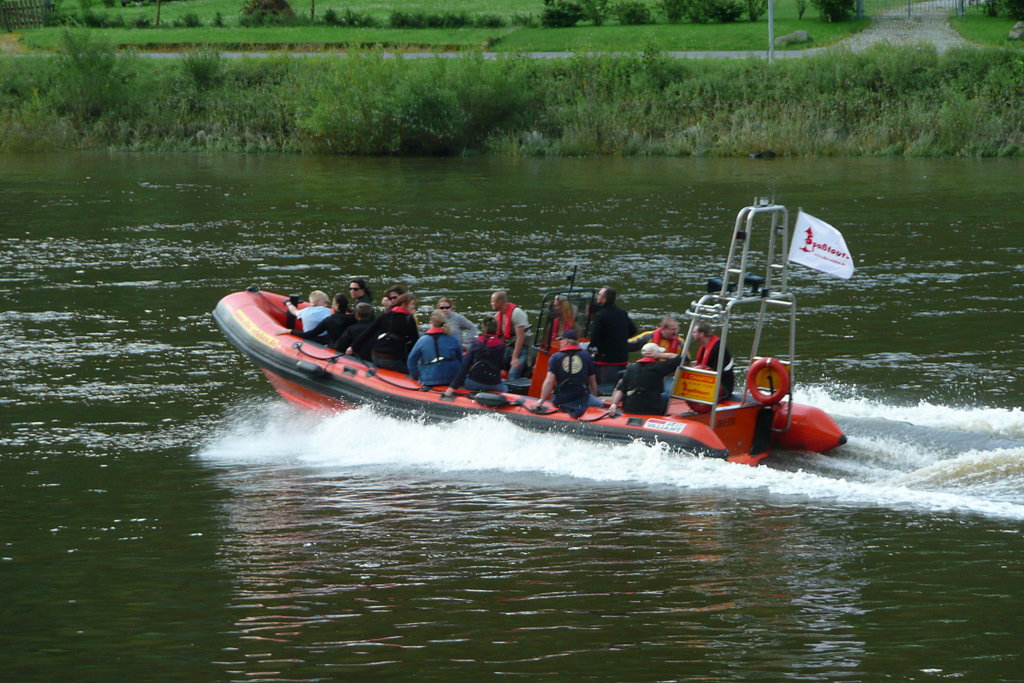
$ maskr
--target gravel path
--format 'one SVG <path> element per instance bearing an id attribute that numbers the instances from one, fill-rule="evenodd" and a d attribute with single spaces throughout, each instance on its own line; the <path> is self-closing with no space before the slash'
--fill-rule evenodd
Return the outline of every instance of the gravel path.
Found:
<path id="1" fill-rule="evenodd" d="M 836 44 L 836 47 L 848 49 L 855 52 L 860 52 L 874 45 L 882 43 L 890 43 L 894 45 L 904 45 L 918 43 L 932 43 L 940 53 L 952 48 L 975 45 L 961 37 L 949 24 L 949 0 L 930 0 L 913 4 L 911 15 L 908 19 L 906 7 L 884 11 L 873 17 L 872 23 L 867 29 Z"/>

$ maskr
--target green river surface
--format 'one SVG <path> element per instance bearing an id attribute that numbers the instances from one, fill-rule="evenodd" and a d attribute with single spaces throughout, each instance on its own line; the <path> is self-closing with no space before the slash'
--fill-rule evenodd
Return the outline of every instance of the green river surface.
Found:
<path id="1" fill-rule="evenodd" d="M 1021 680 L 1024 676 L 1024 379 L 1024 162 L 1019 160 L 361 159 L 289 156 L 47 154 L 0 157 L 0 677 L 6 680 L 553 680 Z M 522 431 L 493 416 L 437 425 L 388 417 L 365 407 L 330 416 L 302 413 L 279 398 L 256 368 L 225 342 L 209 315 L 220 297 L 253 284 L 274 292 L 342 291 L 352 275 L 366 276 L 378 295 L 393 282 L 417 293 L 422 318 L 439 294 L 451 294 L 462 312 L 479 320 L 495 287 L 530 310 L 577 265 L 581 283 L 613 286 L 638 325 L 653 327 L 665 312 L 683 314 L 710 276 L 720 276 L 735 216 L 758 195 L 804 210 L 842 230 L 857 265 L 848 281 L 795 265 L 789 279 L 800 303 L 796 399 L 828 410 L 849 436 L 849 443 L 826 455 L 782 453 L 757 469 L 638 445 L 613 445 Z"/>

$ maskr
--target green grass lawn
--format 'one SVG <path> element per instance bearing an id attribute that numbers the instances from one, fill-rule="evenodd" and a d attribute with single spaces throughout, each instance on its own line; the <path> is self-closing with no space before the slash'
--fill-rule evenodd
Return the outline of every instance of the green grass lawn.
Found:
<path id="1" fill-rule="evenodd" d="M 529 28 L 511 32 L 493 46 L 494 50 L 513 52 L 536 51 L 625 51 L 643 49 L 665 51 L 768 50 L 768 30 L 767 19 L 756 22 L 745 22 L 729 24 L 657 24 L 641 26 L 580 26 L 565 29 Z M 806 18 L 802 21 L 794 19 L 775 21 L 775 35 L 780 36 L 798 30 L 807 30 L 812 42 L 802 44 L 798 49 L 827 45 L 864 28 L 870 20 L 854 20 L 847 22 L 828 24 Z"/>
<path id="2" fill-rule="evenodd" d="M 767 50 L 768 28 L 766 15 L 755 22 L 744 20 L 728 24 L 667 24 L 655 0 L 648 0 L 659 23 L 640 26 L 623 26 L 610 19 L 601 27 L 583 23 L 568 29 L 537 28 L 543 5 L 542 0 L 326 0 L 291 2 L 294 12 L 307 23 L 281 27 L 245 28 L 237 25 L 244 0 L 177 0 L 160 4 L 161 27 L 89 29 L 115 45 L 154 49 L 171 49 L 210 45 L 233 49 L 251 47 L 318 49 L 382 47 L 390 49 L 476 50 L 484 49 L 508 52 L 556 51 L 715 50 Z M 507 21 L 505 28 L 421 29 L 354 28 L 307 22 L 313 7 L 318 21 L 329 8 L 339 13 L 349 10 L 372 16 L 385 26 L 392 11 L 433 13 L 464 12 L 470 16 L 495 15 Z M 808 32 L 812 41 L 790 49 L 827 46 L 868 26 L 869 18 L 828 24 L 820 20 L 813 6 L 798 20 L 796 0 L 775 0 L 775 37 L 802 29 Z M 1006 36 L 1013 20 L 987 17 L 976 7 L 971 7 L 967 19 L 953 19 L 954 27 L 975 43 L 1007 46 Z M 153 1 L 121 7 L 120 0 L 104 0 L 112 5 L 88 0 L 59 0 L 59 11 L 78 15 L 84 2 L 95 15 L 122 16 L 129 25 L 140 16 L 155 22 L 158 7 Z M 23 32 L 22 44 L 29 49 L 47 51 L 58 48 L 64 27 L 52 27 Z M 173 28 L 174 21 L 195 13 L 203 24 L 198 28 Z M 212 23 L 219 16 L 225 28 L 215 28 Z"/>
<path id="3" fill-rule="evenodd" d="M 223 28 L 206 27 L 189 29 L 182 28 L 136 29 L 90 29 L 90 33 L 101 39 L 122 47 L 135 47 L 145 50 L 188 48 L 208 45 L 227 50 L 237 50 L 251 48 L 310 50 L 344 48 L 362 49 L 378 47 L 386 48 L 444 50 L 473 50 L 485 48 L 512 29 L 426 29 L 408 30 L 381 28 L 362 29 L 318 25 L 309 27 Z M 25 32 L 24 45 L 33 50 L 47 51 L 57 49 L 61 44 L 64 28 L 49 28 Z"/>
<path id="4" fill-rule="evenodd" d="M 989 17 L 984 15 L 984 9 L 976 5 L 968 8 L 966 16 L 962 18 L 955 17 L 950 20 L 951 26 L 965 38 L 973 42 L 984 45 L 1015 48 L 1024 50 L 1024 41 L 1009 41 L 1006 37 L 1017 20 L 1003 17 Z"/>

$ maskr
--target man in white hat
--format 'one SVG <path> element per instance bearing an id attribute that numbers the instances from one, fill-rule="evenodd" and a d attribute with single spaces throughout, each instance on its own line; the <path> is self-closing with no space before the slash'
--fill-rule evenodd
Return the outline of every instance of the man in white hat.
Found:
<path id="1" fill-rule="evenodd" d="M 624 412 L 639 414 L 663 415 L 667 407 L 667 398 L 663 395 L 665 380 L 669 375 L 674 374 L 682 359 L 682 355 L 666 352 L 656 343 L 651 342 L 644 345 L 641 350 L 641 358 L 629 365 L 616 386 L 612 396 L 610 410 L 616 412 L 621 404 Z"/>

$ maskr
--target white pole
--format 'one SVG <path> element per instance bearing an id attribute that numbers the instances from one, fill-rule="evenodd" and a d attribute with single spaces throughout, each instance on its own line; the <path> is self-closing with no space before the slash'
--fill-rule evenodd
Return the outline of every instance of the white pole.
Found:
<path id="1" fill-rule="evenodd" d="M 771 64 L 774 60 L 774 13 L 773 0 L 768 0 L 768 60 Z"/>

